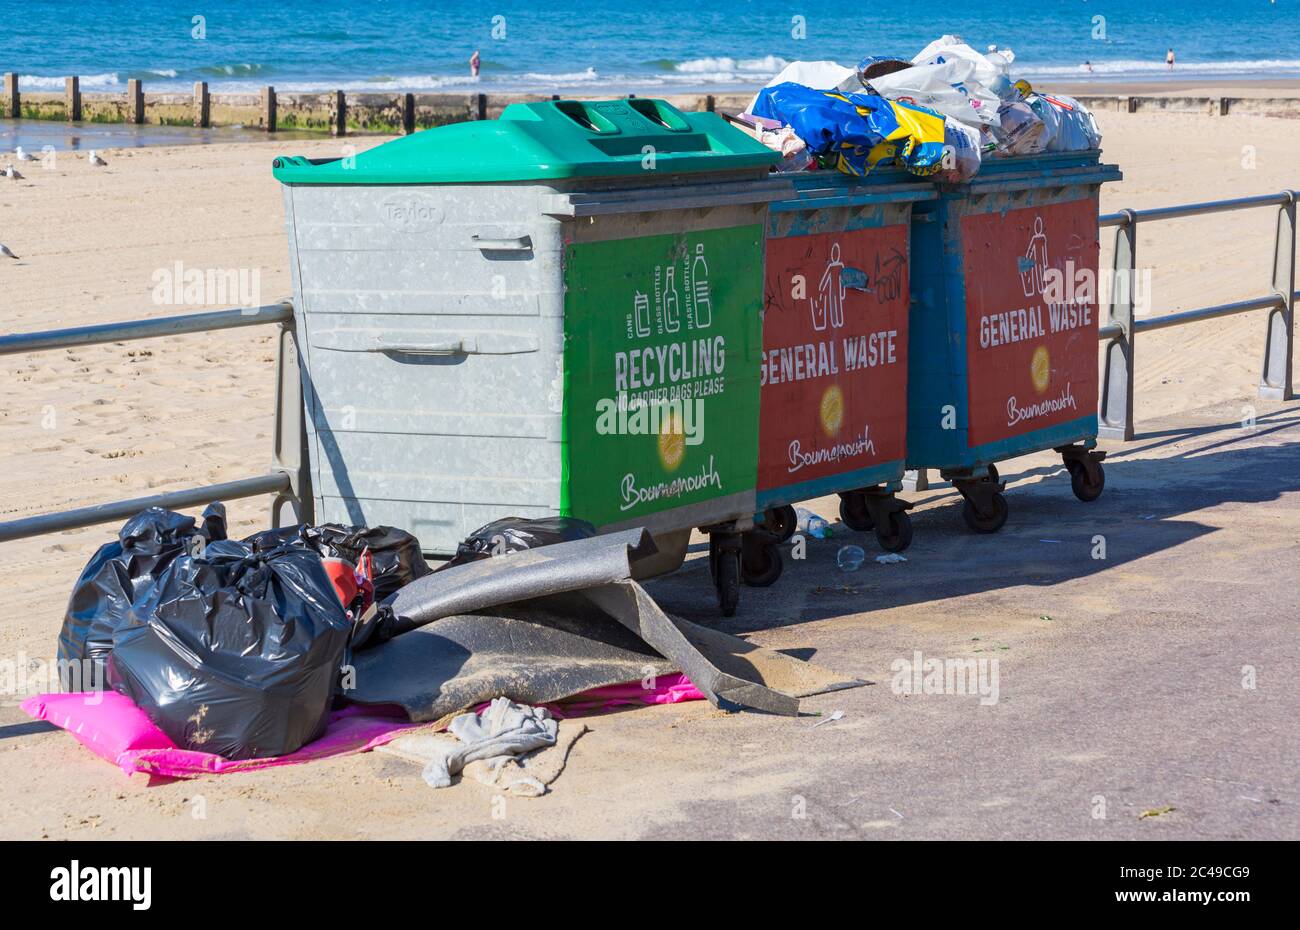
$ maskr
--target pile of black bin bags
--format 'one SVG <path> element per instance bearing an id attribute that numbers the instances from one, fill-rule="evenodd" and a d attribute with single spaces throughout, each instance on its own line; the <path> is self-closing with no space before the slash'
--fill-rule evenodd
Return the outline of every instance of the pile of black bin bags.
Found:
<path id="1" fill-rule="evenodd" d="M 214 503 L 199 520 L 159 508 L 145 510 L 124 524 L 116 540 L 101 547 L 80 575 L 71 596 L 58 646 L 65 690 L 93 690 L 106 684 L 131 699 L 179 746 L 241 760 L 290 753 L 323 734 L 350 646 L 353 622 L 375 597 L 381 600 L 429 570 L 414 536 L 392 527 L 299 526 L 265 531 L 240 541 L 227 538 L 224 507 Z"/>

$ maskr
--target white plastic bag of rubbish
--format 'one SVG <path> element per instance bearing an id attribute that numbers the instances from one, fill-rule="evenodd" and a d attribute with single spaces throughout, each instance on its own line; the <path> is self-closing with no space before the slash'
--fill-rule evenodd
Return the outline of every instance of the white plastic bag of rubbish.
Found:
<path id="1" fill-rule="evenodd" d="M 933 176 L 933 180 L 942 183 L 956 184 L 968 181 L 978 173 L 981 165 L 980 142 L 980 132 L 952 118 L 945 118 L 944 124 L 945 136 L 944 152 L 941 162 L 943 168 Z"/>
<path id="2" fill-rule="evenodd" d="M 1045 123 L 1027 103 L 1023 102 L 1005 103 L 999 110 L 999 126 L 993 127 L 993 134 L 998 143 L 1000 153 L 1008 155 L 1029 155 L 1038 154 L 1046 150 L 1048 138 L 1045 132 Z"/>
<path id="3" fill-rule="evenodd" d="M 798 61 L 790 63 L 764 86 L 769 87 L 789 82 L 820 90 L 841 89 L 840 85 L 849 80 L 848 89 L 860 90 L 860 86 L 854 69 L 843 66 L 833 61 Z M 752 112 L 758 100 L 757 93 L 746 110 Z"/>
<path id="4" fill-rule="evenodd" d="M 1101 132 L 1092 113 L 1074 98 L 1058 94 L 1041 94 L 1035 93 L 1026 98 L 1026 102 L 1045 125 L 1046 151 L 1053 152 L 1087 151 L 1100 148 Z"/>
<path id="5" fill-rule="evenodd" d="M 952 58 L 936 63 L 916 66 L 871 79 L 869 83 L 876 92 L 889 99 L 912 103 L 923 106 L 977 128 L 982 124 L 992 126 L 999 124 L 997 112 L 1001 102 L 995 93 L 976 77 L 976 63 L 966 58 Z"/>
<path id="6" fill-rule="evenodd" d="M 987 87 L 992 87 L 994 80 L 998 74 L 1005 74 L 1014 60 L 1014 53 L 1009 49 L 999 50 L 988 56 L 979 52 L 964 42 L 959 35 L 945 35 L 930 44 L 911 60 L 915 66 L 930 65 L 958 59 L 970 62 L 974 69 L 974 79 Z"/>

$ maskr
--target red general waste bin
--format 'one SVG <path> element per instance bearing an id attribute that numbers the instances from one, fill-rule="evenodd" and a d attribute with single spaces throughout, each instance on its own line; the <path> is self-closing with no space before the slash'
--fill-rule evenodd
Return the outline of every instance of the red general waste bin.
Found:
<path id="1" fill-rule="evenodd" d="M 770 585 L 782 571 L 776 544 L 789 539 L 796 527 L 794 503 L 838 492 L 842 519 L 855 530 L 874 530 L 882 548 L 899 552 L 910 544 L 912 532 L 906 504 L 894 495 L 901 487 L 906 448 L 910 227 L 912 203 L 935 198 L 935 187 L 898 170 L 880 170 L 863 179 L 826 171 L 794 176 L 795 196 L 770 206 L 765 253 L 757 504 L 760 510 L 756 531 L 745 538 L 744 578 L 749 585 Z"/>

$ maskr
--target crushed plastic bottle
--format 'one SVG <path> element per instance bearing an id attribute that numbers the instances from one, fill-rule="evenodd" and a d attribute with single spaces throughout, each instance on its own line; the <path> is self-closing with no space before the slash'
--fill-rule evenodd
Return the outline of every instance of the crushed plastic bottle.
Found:
<path id="1" fill-rule="evenodd" d="M 836 559 L 838 567 L 845 572 L 857 571 L 865 561 L 865 552 L 861 547 L 854 545 L 846 545 L 841 547 L 837 553 Z"/>
<path id="2" fill-rule="evenodd" d="M 831 526 L 825 519 L 814 513 L 800 507 L 797 511 L 797 532 L 819 539 L 825 539 L 831 535 Z"/>

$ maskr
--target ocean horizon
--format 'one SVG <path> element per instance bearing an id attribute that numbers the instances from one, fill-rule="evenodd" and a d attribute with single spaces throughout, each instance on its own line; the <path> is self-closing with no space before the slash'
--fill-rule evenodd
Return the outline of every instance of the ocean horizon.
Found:
<path id="1" fill-rule="evenodd" d="M 109 0 L 78 7 L 42 0 L 0 0 L 0 71 L 17 71 L 24 91 L 62 91 L 64 76 L 78 74 L 83 92 L 123 92 L 129 79 L 140 79 L 150 92 L 189 91 L 195 81 L 207 81 L 212 93 L 250 91 L 272 84 L 280 91 L 567 93 L 588 95 L 744 91 L 764 84 L 790 61 L 831 59 L 850 67 L 867 54 L 912 57 L 934 38 L 955 32 L 979 50 L 994 45 L 1015 51 L 1014 76 L 1058 82 L 1300 78 L 1300 0 L 1185 0 L 1176 4 L 1141 0 L 1043 0 L 1009 18 L 1006 2 L 971 0 L 942 13 L 933 4 L 903 0 L 866 12 L 862 4 L 831 0 L 808 6 L 765 0 L 728 2 L 662 0 L 651 6 L 639 0 L 560 0 L 540 5 L 384 0 L 363 4 L 285 0 L 273 5 L 236 0 L 206 4 L 197 12 L 160 0 Z M 471 79 L 467 60 L 478 49 L 482 73 Z M 1171 47 L 1178 59 L 1171 71 L 1163 59 Z M 1259 47 L 1260 36 L 1273 36 L 1277 43 Z"/>

